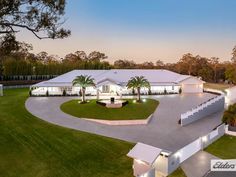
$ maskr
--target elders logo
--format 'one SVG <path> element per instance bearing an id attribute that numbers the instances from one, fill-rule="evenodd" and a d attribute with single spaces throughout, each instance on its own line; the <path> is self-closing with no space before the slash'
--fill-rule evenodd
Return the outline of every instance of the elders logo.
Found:
<path id="1" fill-rule="evenodd" d="M 211 171 L 236 171 L 236 159 L 222 160 L 218 160 L 214 159 L 216 160 L 211 160 Z"/>

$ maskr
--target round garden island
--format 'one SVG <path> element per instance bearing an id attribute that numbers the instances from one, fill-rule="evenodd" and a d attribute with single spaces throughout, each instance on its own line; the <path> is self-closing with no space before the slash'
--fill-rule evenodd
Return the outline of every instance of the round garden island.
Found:
<path id="1" fill-rule="evenodd" d="M 159 104 L 160 103 L 156 100 L 152 99 L 142 99 L 141 103 L 135 101 L 137 100 L 133 99 L 123 99 L 118 101 L 119 104 L 119 102 L 123 103 L 123 106 L 117 107 L 112 108 L 101 103 L 109 103 L 109 100 L 105 101 L 99 100 L 90 100 L 86 103 L 82 104 L 79 103 L 79 100 L 71 100 L 62 104 L 60 108 L 64 112 L 78 118 L 84 118 L 88 120 L 94 120 L 94 121 L 102 123 L 101 121 L 107 122 L 105 120 L 114 122 L 119 121 L 134 120 L 132 121 L 146 120 L 153 114 Z M 136 123 L 139 124 L 144 124 L 142 123 Z M 119 123 L 116 125 L 120 125 Z"/>

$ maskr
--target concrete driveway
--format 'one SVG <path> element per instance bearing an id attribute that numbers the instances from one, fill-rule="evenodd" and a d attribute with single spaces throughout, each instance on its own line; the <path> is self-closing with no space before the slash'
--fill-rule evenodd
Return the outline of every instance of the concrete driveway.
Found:
<path id="1" fill-rule="evenodd" d="M 155 112 L 151 121 L 148 125 L 117 126 L 110 126 L 97 123 L 74 117 L 65 113 L 60 110 L 60 105 L 65 102 L 76 98 L 70 97 L 29 97 L 25 104 L 27 110 L 37 117 L 48 122 L 65 127 L 87 132 L 93 133 L 105 136 L 119 139 L 135 143 L 140 142 L 173 152 L 181 148 L 201 136 L 205 135 L 218 125 L 221 123 L 221 118 L 223 111 L 207 117 L 203 119 L 184 127 L 182 127 L 177 123 L 180 118 L 180 114 L 215 96 L 207 93 L 203 93 L 201 94 L 187 94 L 179 95 L 157 96 L 151 96 L 151 98 L 159 100 L 160 102 L 159 106 Z"/>
<path id="2" fill-rule="evenodd" d="M 186 160 L 181 164 L 181 167 L 185 173 L 188 177 L 202 177 L 210 171 L 210 164 L 212 159 L 220 159 L 207 152 L 203 151 L 202 151 L 200 151 L 194 155 Z"/>

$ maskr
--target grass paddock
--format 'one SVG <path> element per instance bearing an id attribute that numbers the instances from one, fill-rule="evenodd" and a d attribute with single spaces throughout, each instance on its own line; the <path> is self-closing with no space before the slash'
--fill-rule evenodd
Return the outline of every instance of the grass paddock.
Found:
<path id="1" fill-rule="evenodd" d="M 39 119 L 30 114 L 25 108 L 24 103 L 28 96 L 28 89 L 12 89 L 8 90 L 4 90 L 4 96 L 0 98 L 0 176 L 7 177 L 132 177 L 132 159 L 128 158 L 126 155 L 133 146 L 133 144 L 126 142 L 96 135 L 69 129 L 50 124 Z"/>
<path id="2" fill-rule="evenodd" d="M 206 151 L 220 158 L 225 159 L 236 159 L 236 138 L 235 136 L 225 135 L 207 147 L 205 150 Z"/>

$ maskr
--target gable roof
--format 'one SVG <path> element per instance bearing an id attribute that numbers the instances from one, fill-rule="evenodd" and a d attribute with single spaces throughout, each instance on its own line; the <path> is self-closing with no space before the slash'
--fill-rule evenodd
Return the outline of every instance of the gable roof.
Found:
<path id="1" fill-rule="evenodd" d="M 141 143 L 137 143 L 133 148 L 134 149 L 131 149 L 127 155 L 127 156 L 137 160 L 140 160 L 147 163 L 151 165 L 152 164 L 154 163 L 156 159 L 160 154 L 162 150 L 163 149 L 156 148 L 156 147 Z"/>
<path id="2" fill-rule="evenodd" d="M 181 83 L 186 84 L 184 83 L 191 84 L 201 84 L 205 83 L 205 82 L 198 78 L 196 77 L 190 76 L 178 82 Z"/>
<path id="3" fill-rule="evenodd" d="M 47 81 L 44 81 L 34 85 L 33 86 L 65 86 L 72 86 L 72 82 L 76 76 L 83 75 L 88 75 L 95 79 L 95 84 L 100 83 L 106 80 L 111 81 L 117 84 L 122 85 L 126 85 L 126 84 L 131 77 L 139 76 L 143 76 L 153 85 L 174 85 L 192 76 L 182 75 L 171 71 L 158 69 L 113 69 L 109 70 L 74 70 Z"/>

